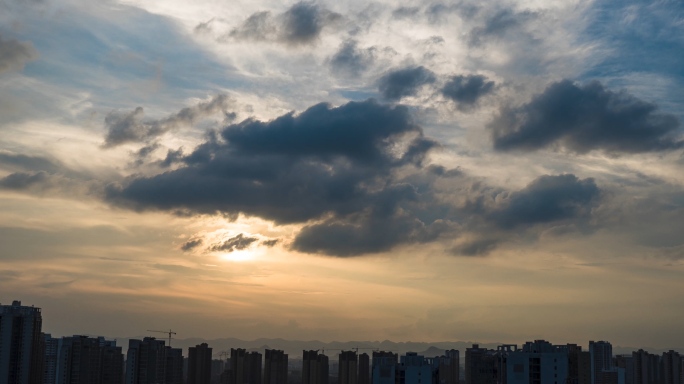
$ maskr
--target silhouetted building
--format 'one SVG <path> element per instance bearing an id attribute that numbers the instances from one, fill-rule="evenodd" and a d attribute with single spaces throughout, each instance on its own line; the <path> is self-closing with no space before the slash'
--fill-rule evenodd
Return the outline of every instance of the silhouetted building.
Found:
<path id="1" fill-rule="evenodd" d="M 212 348 L 208 347 L 208 344 L 204 343 L 189 348 L 188 359 L 187 384 L 211 384 L 212 352 Z"/>
<path id="2" fill-rule="evenodd" d="M 682 378 L 682 374 L 681 370 L 682 366 L 682 359 L 679 353 L 671 350 L 662 354 L 661 361 L 662 368 L 661 377 L 662 377 L 661 384 L 681 384 Z"/>
<path id="3" fill-rule="evenodd" d="M 358 384 L 370 384 L 370 358 L 367 353 L 363 353 L 358 356 Z"/>
<path id="4" fill-rule="evenodd" d="M 447 350 L 444 355 L 438 358 L 438 384 L 459 384 L 460 380 L 460 354 L 458 350 L 452 350 Z"/>
<path id="5" fill-rule="evenodd" d="M 230 369 L 231 384 L 258 384 L 262 383 L 262 355 L 257 352 L 248 352 L 244 349 L 235 349 L 231 348 Z"/>
<path id="6" fill-rule="evenodd" d="M 43 372 L 43 384 L 56 384 L 57 364 L 60 340 L 59 338 L 52 338 L 50 334 L 42 334 L 44 349 Z"/>
<path id="7" fill-rule="evenodd" d="M 329 380 L 329 360 L 327 356 L 322 354 L 318 354 L 318 352 L 314 350 L 307 351 L 303 351 L 302 370 L 302 384 L 328 384 Z"/>
<path id="8" fill-rule="evenodd" d="M 372 384 L 395 384 L 398 361 L 398 355 L 391 352 L 377 351 L 372 353 Z"/>
<path id="9" fill-rule="evenodd" d="M 619 355 L 615 356 L 614 364 L 616 368 L 624 370 L 625 374 L 624 380 L 624 384 L 633 384 L 634 376 L 634 369 L 633 358 L 631 354 L 627 355 Z M 674 384 L 679 384 L 678 382 Z"/>
<path id="10" fill-rule="evenodd" d="M 145 337 L 142 341 L 134 339 L 129 340 L 129 346 L 127 354 L 125 384 L 183 384 L 183 360 L 182 349 L 165 346 L 165 342 L 152 337 Z"/>
<path id="11" fill-rule="evenodd" d="M 99 340 L 85 336 L 62 337 L 59 348 L 58 361 L 57 384 L 82 384 L 99 383 L 100 379 L 101 371 Z"/>
<path id="12" fill-rule="evenodd" d="M 523 345 L 521 349 L 510 351 L 507 355 L 507 364 L 506 368 L 507 384 L 566 384 L 568 377 L 568 346 L 555 346 L 544 340 L 536 340 L 533 342 L 528 342 Z"/>
<path id="13" fill-rule="evenodd" d="M 465 378 L 466 384 L 497 384 L 500 370 L 499 357 L 497 351 L 480 348 L 478 344 L 474 344 L 471 348 L 466 348 L 465 361 Z"/>
<path id="14" fill-rule="evenodd" d="M 220 377 L 221 375 L 224 371 L 226 369 L 224 360 L 220 359 L 213 359 L 211 363 L 211 383 L 214 384 L 220 384 Z"/>
<path id="15" fill-rule="evenodd" d="M 358 384 L 358 360 L 357 353 L 353 351 L 342 351 L 338 357 L 339 361 L 338 368 L 338 384 Z"/>
<path id="16" fill-rule="evenodd" d="M 124 377 L 123 371 L 124 365 L 124 357 L 122 347 L 116 345 L 116 341 L 108 341 L 103 338 L 98 338 L 100 341 L 101 379 L 100 384 L 122 384 Z"/>
<path id="17" fill-rule="evenodd" d="M 400 384 L 430 384 L 436 382 L 438 369 L 438 359 L 427 358 L 414 352 L 409 352 L 400 358 L 400 363 L 396 368 L 395 376 L 397 381 L 396 382 Z"/>
<path id="18" fill-rule="evenodd" d="M 263 384 L 287 384 L 288 370 L 288 355 L 283 352 L 285 351 L 265 349 L 264 378 Z"/>
<path id="19" fill-rule="evenodd" d="M 660 376 L 660 372 L 659 356 L 651 354 L 641 349 L 632 353 L 634 368 L 634 373 L 633 384 L 658 384 Z"/>
<path id="20" fill-rule="evenodd" d="M 166 345 L 165 350 L 166 359 L 165 370 L 165 377 L 164 384 L 183 384 L 183 369 L 184 361 L 181 348 L 172 348 Z"/>
<path id="21" fill-rule="evenodd" d="M 44 344 L 41 336 L 42 318 L 40 308 L 22 306 L 20 301 L 13 301 L 11 305 L 0 305 L 0 383 L 7 384 L 42 384 L 43 374 Z"/>
<path id="22" fill-rule="evenodd" d="M 591 384 L 613 384 L 611 383 L 605 383 L 600 379 L 605 378 L 609 378 L 613 376 L 600 375 L 601 372 L 606 371 L 613 371 L 613 365 L 612 346 L 609 342 L 603 341 L 589 341 L 589 350 L 591 357 L 591 364 L 592 380 Z"/>

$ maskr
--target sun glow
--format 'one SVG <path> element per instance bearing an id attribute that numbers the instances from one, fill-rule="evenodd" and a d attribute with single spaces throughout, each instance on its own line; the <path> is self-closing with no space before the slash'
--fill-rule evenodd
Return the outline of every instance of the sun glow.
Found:
<path id="1" fill-rule="evenodd" d="M 239 250 L 231 252 L 222 254 L 220 257 L 222 260 L 234 262 L 246 262 L 255 261 L 257 258 L 257 253 L 253 250 Z"/>

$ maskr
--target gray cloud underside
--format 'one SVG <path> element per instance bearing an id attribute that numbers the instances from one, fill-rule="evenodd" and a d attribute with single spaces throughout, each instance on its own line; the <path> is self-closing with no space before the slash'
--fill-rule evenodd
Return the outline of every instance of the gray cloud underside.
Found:
<path id="1" fill-rule="evenodd" d="M 476 105 L 481 98 L 493 92 L 495 84 L 493 81 L 489 81 L 484 75 L 457 75 L 451 77 L 441 90 L 442 94 L 449 99 L 457 103 L 459 109 L 467 109 Z"/>
<path id="2" fill-rule="evenodd" d="M 585 153 L 594 150 L 600 150 L 610 153 L 636 153 L 667 150 L 681 148 L 683 143 L 678 119 L 672 115 L 659 112 L 656 105 L 641 100 L 624 92 L 614 92 L 605 88 L 598 82 L 592 82 L 585 85 L 577 85 L 567 79 L 552 84 L 542 93 L 533 97 L 529 103 L 517 108 L 503 108 L 487 127 L 491 132 L 494 148 L 501 151 L 516 150 L 536 150 L 548 147 L 561 148 L 578 153 Z"/>
<path id="3" fill-rule="evenodd" d="M 368 48 L 359 48 L 358 43 L 354 40 L 348 40 L 342 43 L 338 51 L 329 59 L 329 63 L 334 74 L 340 73 L 357 76 L 363 73 L 373 64 L 376 54 L 376 48 L 372 47 Z"/>
<path id="4" fill-rule="evenodd" d="M 383 97 L 389 100 L 399 100 L 404 97 L 416 95 L 422 86 L 434 83 L 436 80 L 434 73 L 422 66 L 399 69 L 389 72 L 379 79 L 378 88 Z"/>
<path id="5" fill-rule="evenodd" d="M 223 40 L 231 38 L 236 40 L 257 41 L 274 41 L 294 45 L 309 44 L 317 41 L 324 28 L 334 24 L 341 19 L 341 15 L 329 11 L 313 3 L 300 2 L 295 4 L 284 13 L 274 16 L 268 11 L 257 12 L 248 17 L 240 26 L 235 28 L 222 38 Z"/>
<path id="6" fill-rule="evenodd" d="M 38 53 L 30 42 L 23 42 L 13 39 L 4 39 L 0 34 L 0 73 L 1 73 L 13 70 L 21 70 L 27 62 L 34 60 L 38 57 Z"/>
<path id="7" fill-rule="evenodd" d="M 290 113 L 268 122 L 250 119 L 226 127 L 190 153 L 178 157 L 178 169 L 150 177 L 135 177 L 123 186 L 109 185 L 106 194 L 111 203 L 137 210 L 153 209 L 201 214 L 242 214 L 259 217 L 279 223 L 306 223 L 290 246 L 298 251 L 341 256 L 350 256 L 386 251 L 398 245 L 431 242 L 447 235 L 456 237 L 460 231 L 495 231 L 501 239 L 545 223 L 570 221 L 586 217 L 598 200 L 598 188 L 591 179 L 581 180 L 572 175 L 548 176 L 540 178 L 521 191 L 511 193 L 498 189 L 481 187 L 481 182 L 467 176 L 461 170 L 423 164 L 427 153 L 438 145 L 424 136 L 421 128 L 413 122 L 406 107 L 383 105 L 370 100 L 362 102 L 353 102 L 334 108 L 326 104 L 318 104 L 297 115 Z"/>
<path id="8" fill-rule="evenodd" d="M 193 106 L 184 108 L 174 114 L 163 119 L 143 121 L 144 111 L 142 107 L 138 107 L 131 112 L 125 113 L 115 111 L 108 114 L 105 118 L 106 135 L 103 147 L 108 148 L 131 142 L 145 142 L 180 127 L 191 125 L 207 117 L 221 112 L 226 114 L 228 109 L 233 106 L 233 100 L 226 95 L 217 95 L 208 101 L 199 103 Z"/>

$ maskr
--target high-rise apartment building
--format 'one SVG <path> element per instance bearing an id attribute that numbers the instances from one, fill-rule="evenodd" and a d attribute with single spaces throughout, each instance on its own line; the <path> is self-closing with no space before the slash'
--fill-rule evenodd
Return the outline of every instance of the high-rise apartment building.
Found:
<path id="1" fill-rule="evenodd" d="M 248 352 L 244 349 L 235 349 L 231 348 L 231 356 L 230 360 L 231 370 L 230 376 L 231 378 L 231 384 L 258 384 L 262 383 L 262 355 L 257 352 Z"/>
<path id="2" fill-rule="evenodd" d="M 370 358 L 367 353 L 363 353 L 358 356 L 358 384 L 370 384 Z"/>
<path id="3" fill-rule="evenodd" d="M 662 377 L 661 382 L 663 384 L 680 384 L 682 380 L 682 374 L 681 370 L 682 366 L 682 358 L 678 352 L 671 350 L 662 354 L 661 361 L 662 368 L 661 377 Z"/>
<path id="4" fill-rule="evenodd" d="M 378 351 L 374 351 L 372 354 L 372 378 L 371 382 L 374 384 L 394 384 L 397 379 L 396 376 L 396 370 L 398 363 L 398 355 L 392 352 Z"/>
<path id="5" fill-rule="evenodd" d="M 288 370 L 288 355 L 281 350 L 275 350 L 265 349 L 264 372 L 264 384 L 287 384 Z"/>
<path id="6" fill-rule="evenodd" d="M 623 370 L 624 374 L 624 384 L 633 384 L 634 376 L 634 367 L 633 358 L 631 354 L 626 355 L 617 355 L 614 360 L 614 364 L 617 369 Z M 674 384 L 679 384 L 678 382 Z"/>
<path id="7" fill-rule="evenodd" d="M 329 380 L 329 360 L 327 356 L 323 354 L 318 354 L 318 351 L 313 350 L 307 351 L 303 351 L 302 370 L 302 384 L 328 384 Z"/>
<path id="8" fill-rule="evenodd" d="M 660 357 L 641 349 L 632 353 L 634 369 L 633 384 L 659 384 L 660 374 Z"/>
<path id="9" fill-rule="evenodd" d="M 142 340 L 133 339 L 129 340 L 129 346 L 127 354 L 125 384 L 182 384 L 183 380 L 183 362 L 182 349 L 165 346 L 165 342 L 152 337 L 146 337 Z"/>
<path id="10" fill-rule="evenodd" d="M 519 349 L 508 352 L 506 359 L 507 384 L 565 384 L 568 379 L 568 350 L 567 346 L 555 346 L 544 340 L 536 340 L 533 342 L 527 342 Z"/>
<path id="11" fill-rule="evenodd" d="M 499 375 L 499 367 L 497 351 L 480 348 L 478 344 L 474 344 L 471 348 L 466 348 L 465 361 L 465 378 L 466 384 L 497 384 Z"/>
<path id="12" fill-rule="evenodd" d="M 613 364 L 612 347 L 611 343 L 604 341 L 589 341 L 589 350 L 591 357 L 591 364 L 592 380 L 591 384 L 611 384 L 609 383 L 604 383 L 601 379 L 607 376 L 600 374 L 605 371 L 613 371 Z"/>
<path id="13" fill-rule="evenodd" d="M 187 384 L 211 384 L 212 353 L 212 349 L 205 343 L 203 343 L 189 348 L 188 359 L 188 369 Z"/>
<path id="14" fill-rule="evenodd" d="M 58 356 L 59 350 L 60 338 L 52 338 L 50 334 L 42 334 L 44 349 L 43 372 L 43 384 L 55 384 L 56 382 Z"/>
<path id="15" fill-rule="evenodd" d="M 438 358 L 438 384 L 459 384 L 460 368 L 460 354 L 458 350 L 452 350 L 447 350 L 444 355 Z"/>
<path id="16" fill-rule="evenodd" d="M 166 359 L 165 370 L 165 377 L 164 384 L 184 384 L 184 379 L 183 370 L 184 360 L 181 348 L 172 348 L 166 345 L 165 350 Z"/>
<path id="17" fill-rule="evenodd" d="M 11 305 L 0 305 L 0 383 L 7 384 L 42 384 L 44 351 L 44 346 L 41 334 L 42 317 L 40 308 L 22 306 L 20 301 L 13 301 Z"/>
<path id="18" fill-rule="evenodd" d="M 353 351 L 343 351 L 339 354 L 338 375 L 338 384 L 358 384 L 358 360 L 357 353 Z"/>

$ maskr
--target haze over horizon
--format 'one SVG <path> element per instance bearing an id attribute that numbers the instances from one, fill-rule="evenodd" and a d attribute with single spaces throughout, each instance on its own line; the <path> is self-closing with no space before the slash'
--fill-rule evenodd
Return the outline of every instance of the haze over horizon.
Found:
<path id="1" fill-rule="evenodd" d="M 18 300 L 43 309 L 43 331 L 56 334 L 135 335 L 154 328 L 210 339 L 226 334 L 240 339 L 277 338 L 300 340 L 471 340 L 518 343 L 539 338 L 565 344 L 607 339 L 615 345 L 672 348 L 684 345 L 684 172 L 684 5 L 681 1 L 533 0 L 480 1 L 380 0 L 372 1 L 174 0 L 0 0 L 0 304 Z"/>

